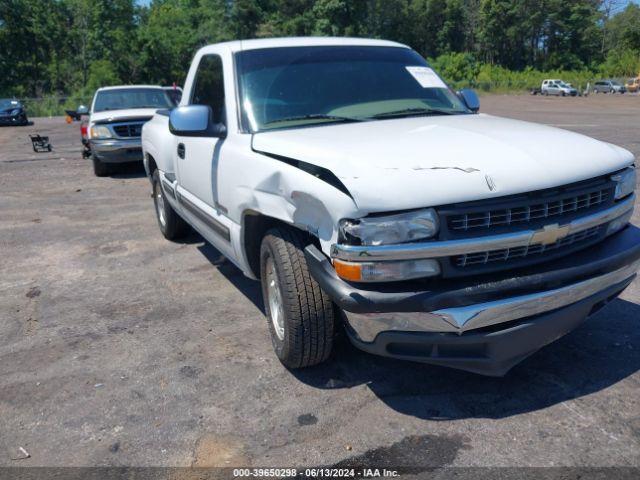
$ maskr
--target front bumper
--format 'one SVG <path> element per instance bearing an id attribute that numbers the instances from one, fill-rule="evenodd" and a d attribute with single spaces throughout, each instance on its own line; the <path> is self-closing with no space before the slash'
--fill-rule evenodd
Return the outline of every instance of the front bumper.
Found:
<path id="1" fill-rule="evenodd" d="M 26 116 L 22 113 L 14 116 L 6 115 L 0 115 L 0 125 L 6 126 L 9 125 L 23 125 L 27 123 Z"/>
<path id="2" fill-rule="evenodd" d="M 140 137 L 130 139 L 106 139 L 102 140 L 92 139 L 89 140 L 90 149 L 93 155 L 100 161 L 104 163 L 122 163 L 143 161 L 143 157 Z"/>
<path id="3" fill-rule="evenodd" d="M 558 260 L 528 268 L 460 280 L 438 280 L 408 282 L 398 285 L 385 284 L 369 285 L 364 289 L 339 279 L 327 258 L 313 246 L 307 247 L 306 255 L 311 273 L 323 289 L 345 313 L 349 335 L 354 344 L 364 350 L 382 355 L 449 366 L 489 375 L 502 375 L 525 357 L 568 332 L 601 306 L 621 292 L 634 278 L 640 263 L 640 228 L 630 226 L 594 246 Z"/>

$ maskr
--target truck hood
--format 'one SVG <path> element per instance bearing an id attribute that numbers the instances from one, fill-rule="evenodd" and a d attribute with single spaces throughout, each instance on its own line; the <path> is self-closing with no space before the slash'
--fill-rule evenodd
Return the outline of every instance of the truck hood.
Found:
<path id="1" fill-rule="evenodd" d="M 129 119 L 150 118 L 161 108 L 137 108 L 133 109 L 109 110 L 91 113 L 90 122 L 93 123 L 109 123 L 117 121 L 124 121 Z"/>
<path id="2" fill-rule="evenodd" d="M 306 162 L 328 169 L 346 186 L 359 208 L 364 212 L 382 212 L 448 204 L 503 196 L 554 187 L 591 178 L 621 169 L 633 163 L 633 155 L 625 149 L 575 133 L 543 125 L 480 114 L 472 115 L 417 117 L 346 124 L 317 126 L 258 133 L 253 136 L 253 147 L 255 151 Z"/>

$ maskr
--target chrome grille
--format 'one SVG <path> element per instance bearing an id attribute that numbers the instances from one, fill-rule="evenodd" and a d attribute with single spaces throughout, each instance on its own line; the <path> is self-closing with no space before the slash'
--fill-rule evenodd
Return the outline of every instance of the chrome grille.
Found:
<path id="1" fill-rule="evenodd" d="M 460 255 L 452 257 L 453 264 L 458 267 L 465 267 L 473 265 L 483 265 L 494 262 L 504 262 L 517 259 L 529 258 L 533 256 L 540 255 L 550 252 L 574 246 L 580 242 L 585 242 L 598 236 L 606 226 L 600 225 L 568 236 L 554 243 L 545 245 L 538 244 L 507 249 L 504 249 Z"/>
<path id="2" fill-rule="evenodd" d="M 140 137 L 141 135 L 143 123 L 132 123 L 130 124 L 124 124 L 116 125 L 112 127 L 115 134 L 120 137 Z"/>
<path id="3" fill-rule="evenodd" d="M 526 223 L 537 220 L 550 218 L 589 210 L 607 202 L 610 194 L 609 188 L 600 188 L 593 191 L 553 200 L 506 208 L 450 215 L 449 220 L 449 226 L 452 231 L 464 231 Z"/>

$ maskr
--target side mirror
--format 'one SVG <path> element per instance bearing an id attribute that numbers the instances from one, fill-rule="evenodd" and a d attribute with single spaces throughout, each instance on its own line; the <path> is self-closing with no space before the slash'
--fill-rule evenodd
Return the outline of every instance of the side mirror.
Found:
<path id="1" fill-rule="evenodd" d="M 459 97 L 464 103 L 472 112 L 477 113 L 480 107 L 480 102 L 479 98 L 477 94 L 474 90 L 470 89 L 463 89 L 458 92 Z"/>
<path id="2" fill-rule="evenodd" d="M 170 111 L 169 120 L 169 129 L 171 133 L 177 136 L 208 137 L 217 137 L 222 138 L 226 136 L 226 127 L 221 123 L 214 123 L 212 120 L 212 112 L 211 107 L 204 105 L 186 105 L 188 106 L 176 107 Z"/>
<path id="3" fill-rule="evenodd" d="M 78 115 L 85 115 L 89 113 L 89 111 L 88 107 L 84 105 L 79 105 L 76 111 Z"/>

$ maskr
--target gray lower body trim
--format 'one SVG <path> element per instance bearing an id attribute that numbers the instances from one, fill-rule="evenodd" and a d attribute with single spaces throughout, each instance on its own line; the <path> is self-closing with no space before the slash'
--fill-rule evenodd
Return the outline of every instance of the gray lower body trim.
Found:
<path id="1" fill-rule="evenodd" d="M 176 198 L 174 187 L 166 180 L 163 179 L 162 182 L 163 189 L 165 193 L 175 200 Z"/>
<path id="2" fill-rule="evenodd" d="M 224 225 L 210 216 L 209 214 L 205 212 L 196 205 L 181 195 L 177 198 L 182 206 L 190 213 L 197 218 L 209 228 L 228 242 L 230 242 L 230 230 Z"/>

